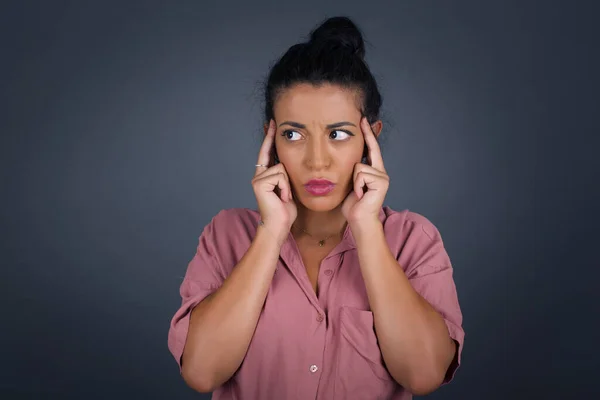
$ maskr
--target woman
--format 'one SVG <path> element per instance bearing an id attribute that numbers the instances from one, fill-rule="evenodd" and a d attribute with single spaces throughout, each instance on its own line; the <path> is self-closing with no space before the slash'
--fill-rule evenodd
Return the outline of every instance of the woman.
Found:
<path id="1" fill-rule="evenodd" d="M 383 123 L 378 119 L 381 100 L 375 81 L 364 60 L 365 49 L 360 31 L 348 18 L 330 18 L 312 32 L 310 42 L 293 45 L 272 69 L 266 84 L 265 134 L 252 183 L 259 210 L 227 209 L 217 214 L 203 231 L 181 287 L 182 305 L 172 319 L 168 344 L 188 385 L 200 392 L 213 392 L 213 399 L 407 399 L 431 392 L 451 379 L 459 363 L 464 335 L 450 261 L 438 231 L 425 217 L 407 210 L 399 212 L 383 205 L 389 181 L 377 141 Z"/>

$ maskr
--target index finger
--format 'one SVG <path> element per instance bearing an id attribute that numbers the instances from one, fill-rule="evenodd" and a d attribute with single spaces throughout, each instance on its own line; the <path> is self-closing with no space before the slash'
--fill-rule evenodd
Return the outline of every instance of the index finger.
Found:
<path id="1" fill-rule="evenodd" d="M 375 136 L 368 122 L 366 117 L 364 117 L 361 122 L 363 127 L 362 129 L 365 142 L 369 150 L 369 158 L 371 162 L 371 167 L 372 167 L 380 171 L 385 172 L 385 168 L 384 166 L 383 159 L 379 145 Z"/>
<path id="2" fill-rule="evenodd" d="M 269 122 L 269 127 L 266 135 L 259 151 L 257 165 L 264 165 L 256 167 L 255 176 L 265 171 L 268 167 L 270 160 L 270 153 L 271 149 L 274 143 L 275 124 L 271 119 Z"/>

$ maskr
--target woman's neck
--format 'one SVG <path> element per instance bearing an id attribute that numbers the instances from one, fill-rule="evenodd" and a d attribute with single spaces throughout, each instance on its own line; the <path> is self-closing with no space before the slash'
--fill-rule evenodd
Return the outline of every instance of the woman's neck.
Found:
<path id="1" fill-rule="evenodd" d="M 302 235 L 307 233 L 311 236 L 317 238 L 322 238 L 330 236 L 337 236 L 341 237 L 343 235 L 347 222 L 341 211 L 341 206 L 326 212 L 318 212 L 307 209 L 302 206 L 298 206 L 298 214 L 292 228 L 294 234 Z"/>

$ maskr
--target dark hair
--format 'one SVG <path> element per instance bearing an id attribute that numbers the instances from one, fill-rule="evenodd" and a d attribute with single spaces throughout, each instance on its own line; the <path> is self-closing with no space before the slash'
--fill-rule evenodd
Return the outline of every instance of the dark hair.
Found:
<path id="1" fill-rule="evenodd" d="M 317 86 L 327 83 L 336 84 L 344 88 L 355 90 L 359 93 L 361 102 L 361 113 L 366 116 L 369 123 L 374 123 L 379 117 L 382 100 L 377 84 L 365 60 L 365 47 L 362 34 L 359 29 L 349 18 L 340 16 L 327 19 L 311 32 L 309 41 L 292 45 L 286 52 L 271 68 L 264 89 L 264 115 L 266 123 L 274 118 L 273 108 L 278 95 L 287 88 L 300 83 L 308 83 Z"/>

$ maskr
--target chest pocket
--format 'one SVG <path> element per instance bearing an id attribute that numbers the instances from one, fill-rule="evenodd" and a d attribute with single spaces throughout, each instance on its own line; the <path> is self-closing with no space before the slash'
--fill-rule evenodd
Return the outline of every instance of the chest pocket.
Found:
<path id="1" fill-rule="evenodd" d="M 397 383 L 393 379 L 384 365 L 374 328 L 373 312 L 349 307 L 340 307 L 339 312 L 339 345 L 336 363 L 336 373 L 334 391 L 336 400 L 362 400 L 387 399 L 391 397 L 397 387 Z"/>

